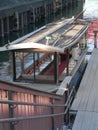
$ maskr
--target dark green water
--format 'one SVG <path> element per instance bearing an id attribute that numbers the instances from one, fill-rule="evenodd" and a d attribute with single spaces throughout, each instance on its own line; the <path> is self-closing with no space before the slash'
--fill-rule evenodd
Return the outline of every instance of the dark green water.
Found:
<path id="1" fill-rule="evenodd" d="M 77 14 L 83 10 L 83 3 L 82 1 L 78 1 L 78 2 L 73 4 L 73 6 L 70 6 L 62 10 L 61 10 L 55 14 L 52 14 L 49 18 L 45 19 L 43 19 L 39 22 L 34 25 L 29 25 L 22 30 L 21 30 L 18 32 L 14 32 L 4 38 L 2 38 L 0 42 L 0 46 L 4 46 L 6 44 L 10 41 L 10 42 L 17 39 L 18 38 L 23 36 L 39 28 L 44 25 L 53 21 L 55 21 L 63 17 L 68 18 L 72 17 L 73 16 L 77 16 Z M 0 63 L 4 61 L 7 61 L 9 59 L 9 55 L 8 57 L 9 53 L 7 52 L 2 52 L 4 53 L 0 53 Z"/>

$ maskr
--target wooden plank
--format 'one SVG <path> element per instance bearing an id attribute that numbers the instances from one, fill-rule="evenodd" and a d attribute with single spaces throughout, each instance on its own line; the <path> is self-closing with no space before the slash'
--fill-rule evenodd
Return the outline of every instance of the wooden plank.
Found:
<path id="1" fill-rule="evenodd" d="M 95 102 L 94 105 L 94 111 L 98 112 L 98 94 L 96 90 Z M 98 89 L 98 84 L 96 84 L 97 86 Z M 97 78 L 97 80 L 98 80 L 98 79 Z"/>
<path id="2" fill-rule="evenodd" d="M 85 76 L 83 77 L 88 77 L 87 81 L 86 79 L 84 83 L 83 81 L 82 84 L 84 87 L 83 92 L 81 96 L 81 102 L 79 106 L 79 110 L 83 110 L 87 109 L 87 107 L 88 101 L 92 93 L 92 88 L 94 80 L 94 76 L 96 71 L 96 65 L 95 61 L 96 63 L 96 58 L 95 57 L 91 57 L 95 60 L 91 63 L 90 61 L 90 70 L 87 69 L 87 72 L 88 76 L 83 75 Z"/>
<path id="3" fill-rule="evenodd" d="M 85 76 L 84 74 L 84 82 L 83 80 L 80 86 L 82 89 L 83 93 L 80 92 L 81 96 L 80 94 L 81 97 L 79 109 L 82 110 L 86 109 L 86 106 L 90 95 L 92 86 L 93 84 L 93 80 L 94 78 L 93 73 L 95 73 L 95 64 L 93 64 L 95 60 L 95 59 L 93 56 L 92 58 L 89 65 L 90 65 L 90 66 L 89 70 L 87 67 L 86 74 Z"/>
<path id="4" fill-rule="evenodd" d="M 95 51 L 93 56 L 94 60 L 95 61 L 90 64 L 94 64 L 93 65 L 91 69 L 91 73 L 88 72 L 90 76 L 88 81 L 90 81 L 86 83 L 88 84 L 86 84 L 88 89 L 85 94 L 85 98 L 87 99 L 86 108 L 88 110 L 93 111 L 94 95 L 96 95 L 95 87 L 94 83 L 96 76 L 95 77 L 96 71 L 96 69 L 98 65 L 98 60 L 96 60 L 96 57 L 97 53 L 96 52 L 98 51 Z M 86 93 L 88 93 L 89 94 L 87 98 L 86 97 Z M 89 90 L 89 91 L 88 92 L 88 90 Z M 85 99 L 84 98 L 84 100 L 85 100 Z"/>
<path id="5" fill-rule="evenodd" d="M 85 26 L 83 25 L 76 25 L 73 29 L 66 33 L 66 36 L 69 36 L 67 37 L 72 36 L 73 37 L 74 36 Z"/>
<path id="6" fill-rule="evenodd" d="M 93 111 L 94 111 L 98 112 L 98 92 L 97 94 L 98 90 L 98 63 L 96 67 L 96 72 L 94 76 L 95 77 L 93 83 L 92 92 L 92 96 L 91 96 L 89 100 L 90 100 L 90 99 L 94 101 L 91 102 L 94 104 L 91 104 L 93 107 Z M 88 104 L 89 107 L 90 103 L 89 105 L 90 101 L 89 101 Z M 96 60 L 98 60 L 97 58 Z"/>
<path id="7" fill-rule="evenodd" d="M 90 60 L 86 70 L 84 75 L 85 75 L 82 80 L 80 86 L 78 90 L 78 92 L 71 107 L 72 110 L 78 110 L 79 109 L 79 105 L 81 100 L 81 95 L 83 92 L 83 90 L 82 89 L 86 86 L 84 85 L 85 86 L 81 85 L 86 82 L 84 81 L 87 81 L 89 74 L 87 72 L 87 68 L 90 72 L 91 69 L 90 68 Z M 82 82 L 83 82 L 83 83 L 82 84 Z"/>
<path id="8" fill-rule="evenodd" d="M 94 62 L 94 64 L 96 64 L 95 73 L 94 73 L 94 76 L 93 73 L 92 74 L 93 75 L 92 86 L 91 86 L 91 90 L 89 94 L 89 98 L 88 98 L 87 107 L 86 108 L 88 111 L 95 111 L 96 110 L 98 112 L 98 109 L 97 110 L 95 104 L 98 104 L 98 101 L 96 101 L 96 96 L 98 95 L 97 91 L 98 91 L 98 87 L 97 87 L 98 86 L 98 78 L 97 77 L 98 77 L 98 69 L 97 69 L 98 68 L 98 60 L 96 60 L 96 63 Z M 91 82 L 90 83 L 91 83 Z M 94 110 L 95 109 L 95 110 Z"/>
<path id="9" fill-rule="evenodd" d="M 80 112 L 78 112 L 76 117 L 74 123 L 72 130 L 81 130 L 81 123 L 83 120 L 83 114 Z M 80 119 L 80 117 L 81 117 L 81 118 Z"/>
<path id="10" fill-rule="evenodd" d="M 46 36 L 49 35 L 54 32 L 58 30 L 64 26 L 65 26 L 69 23 L 70 25 L 70 22 L 74 19 L 72 18 L 70 19 L 66 19 L 62 21 L 54 23 L 53 23 L 46 25 L 46 29 L 36 34 L 31 37 L 29 37 L 29 38 L 24 40 L 23 42 L 28 42 L 29 41 L 33 42 L 37 42 Z M 50 26 L 49 27 L 49 25 L 50 25 Z"/>
<path id="11" fill-rule="evenodd" d="M 58 95 L 63 95 L 65 91 L 69 90 L 68 89 L 67 86 L 68 88 L 68 85 L 70 82 L 72 78 L 71 76 L 67 76 L 61 84 L 57 92 L 55 93 Z"/>
<path id="12" fill-rule="evenodd" d="M 96 99 L 98 96 L 97 97 L 98 86 L 97 88 L 98 81 L 97 76 L 98 78 L 98 69 L 97 71 L 98 65 L 98 50 L 96 49 L 95 49 L 88 64 L 88 65 L 82 80 L 78 91 L 73 103 L 71 107 L 71 110 L 85 110 L 92 111 L 96 110 L 97 111 L 98 109 L 98 104 Z M 95 108 L 96 106 L 97 108 Z"/>
<path id="13" fill-rule="evenodd" d="M 78 111 L 74 124 L 72 130 L 97 130 L 98 128 L 98 113 L 94 112 L 82 111 Z"/>
<path id="14" fill-rule="evenodd" d="M 83 29 L 82 27 L 82 30 L 74 36 L 69 39 L 66 41 L 66 38 L 63 39 L 63 42 L 61 42 L 62 44 L 57 45 L 62 48 L 66 48 L 70 47 L 76 43 L 79 42 L 80 39 L 84 34 L 87 30 L 89 28 L 86 26 L 85 25 Z M 60 42 L 60 41 L 59 40 L 59 42 Z"/>

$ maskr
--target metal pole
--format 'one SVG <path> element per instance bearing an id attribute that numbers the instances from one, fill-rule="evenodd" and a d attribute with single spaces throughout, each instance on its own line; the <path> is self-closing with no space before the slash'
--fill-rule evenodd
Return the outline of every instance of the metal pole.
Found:
<path id="1" fill-rule="evenodd" d="M 16 79 L 16 62 L 15 57 L 15 53 L 16 52 L 12 51 L 12 57 L 13 69 L 13 81 L 17 80 Z"/>
<path id="2" fill-rule="evenodd" d="M 13 108 L 14 110 L 14 104 L 9 104 L 9 118 L 13 118 L 14 113 Z M 15 128 L 14 127 L 15 123 L 13 121 L 11 122 L 10 123 L 10 130 L 14 130 Z M 12 91 L 8 91 L 8 100 L 12 100 Z"/>
<path id="3" fill-rule="evenodd" d="M 69 107 L 66 114 L 66 123 L 68 126 L 69 122 Z M 67 101 L 69 98 L 69 85 L 67 84 L 68 91 L 67 92 Z"/>
<path id="4" fill-rule="evenodd" d="M 58 63 L 58 55 L 55 51 L 54 58 L 54 71 L 55 69 L 54 74 L 54 79 L 56 84 L 58 84 L 58 74 L 59 76 L 58 71 L 59 71 L 58 68 L 59 70 Z"/>
<path id="5" fill-rule="evenodd" d="M 67 72 L 66 72 L 68 76 L 69 74 L 69 50 L 67 48 L 67 61 L 66 59 L 67 65 Z"/>
<path id="6" fill-rule="evenodd" d="M 52 118 L 52 129 L 54 130 L 54 116 L 50 117 Z M 54 107 L 51 107 L 51 113 L 54 114 Z"/>
<path id="7" fill-rule="evenodd" d="M 33 52 L 33 57 L 34 69 L 34 83 L 36 79 L 35 70 L 35 52 Z"/>

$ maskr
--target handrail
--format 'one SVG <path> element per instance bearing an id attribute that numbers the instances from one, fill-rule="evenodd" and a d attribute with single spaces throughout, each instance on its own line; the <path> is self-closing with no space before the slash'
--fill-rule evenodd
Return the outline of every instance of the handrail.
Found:
<path id="1" fill-rule="evenodd" d="M 62 113 L 53 114 L 45 115 L 29 116 L 23 117 L 12 118 L 0 119 L 0 123 L 12 122 L 24 120 L 36 119 L 40 118 L 44 118 L 57 116 L 64 115 L 66 114 L 70 106 L 70 103 L 71 103 L 73 98 L 71 98 L 70 102 L 69 101 L 68 105 L 64 112 Z"/>
<path id="2" fill-rule="evenodd" d="M 9 100 L 0 100 L 0 103 L 4 104 L 8 104 L 12 105 L 10 104 L 14 105 L 12 104 L 17 105 L 29 105 L 40 106 L 53 107 L 66 107 L 71 97 L 73 92 L 74 92 L 74 86 L 70 93 L 68 99 L 66 103 L 62 105 L 63 104 L 51 105 L 46 104 L 32 103 L 24 102 L 20 102 Z"/>
<path id="3" fill-rule="evenodd" d="M 14 105 L 12 104 L 19 105 L 28 105 L 41 106 L 52 107 L 50 108 L 59 107 L 66 107 L 65 111 L 62 113 L 51 114 L 43 115 L 29 116 L 23 117 L 19 117 L 15 118 L 17 117 L 12 118 L 0 119 L 0 123 L 5 123 L 10 122 L 8 123 L 15 122 L 23 120 L 28 120 L 33 119 L 44 118 L 57 116 L 64 115 L 66 114 L 69 108 L 73 98 L 73 95 L 72 95 L 74 91 L 74 86 L 70 93 L 68 99 L 65 104 L 61 105 L 60 104 L 54 105 L 39 104 L 35 103 L 31 103 L 19 102 L 8 100 L 9 101 L 4 100 L 0 100 L 0 103 L 4 104 L 8 104 L 12 105 L 10 104 Z"/>

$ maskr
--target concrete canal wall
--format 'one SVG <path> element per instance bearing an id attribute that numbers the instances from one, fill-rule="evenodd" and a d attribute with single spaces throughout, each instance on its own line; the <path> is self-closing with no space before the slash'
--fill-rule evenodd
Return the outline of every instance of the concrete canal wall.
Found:
<path id="1" fill-rule="evenodd" d="M 0 37 L 3 37 L 11 32 L 18 30 L 19 30 L 30 24 L 33 24 L 37 22 L 43 18 L 47 18 L 48 17 L 52 14 L 57 12 L 60 9 L 65 8 L 70 5 L 70 6 L 75 2 L 77 2 L 77 0 L 27 0 L 29 1 L 23 0 L 7 0 L 3 1 L 3 0 L 2 1 L 0 5 Z"/>

